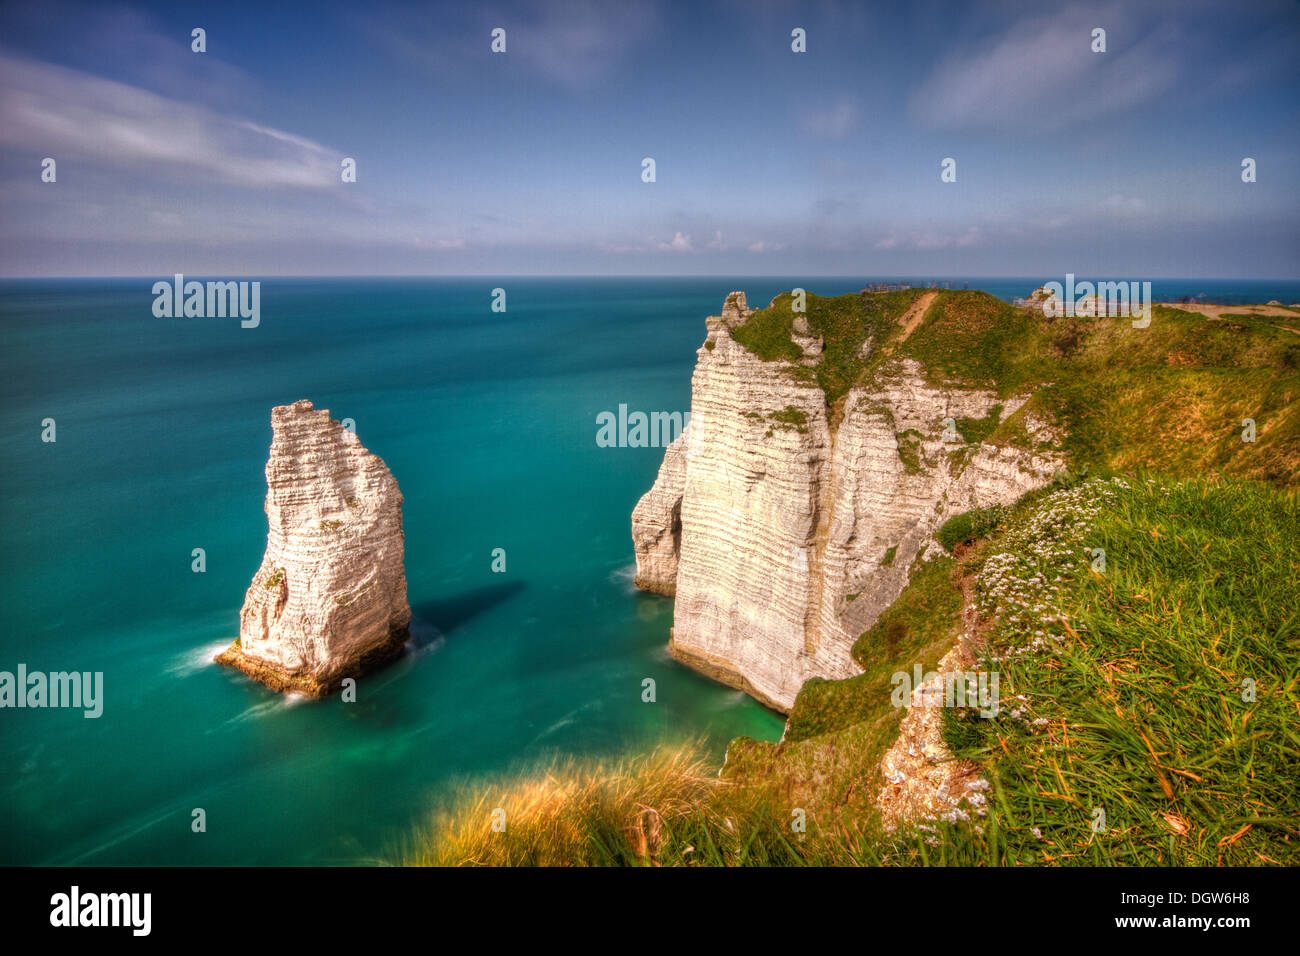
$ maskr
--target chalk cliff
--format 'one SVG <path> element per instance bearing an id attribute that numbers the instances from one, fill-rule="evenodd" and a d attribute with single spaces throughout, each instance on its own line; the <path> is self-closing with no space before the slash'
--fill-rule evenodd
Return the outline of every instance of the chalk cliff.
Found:
<path id="1" fill-rule="evenodd" d="M 411 614 L 407 598 L 400 490 L 384 461 L 364 448 L 356 436 L 308 400 L 272 409 L 273 440 L 265 470 L 268 490 L 265 506 L 269 528 L 265 556 L 247 591 L 240 617 L 240 637 L 216 660 L 235 667 L 278 691 L 298 691 L 321 697 L 339 685 L 344 677 L 355 676 L 399 654 L 407 638 Z"/>
<path id="2" fill-rule="evenodd" d="M 948 516 L 1010 501 L 1047 482 L 1062 465 L 1058 455 L 1005 445 L 965 442 L 948 420 L 1011 417 L 1029 396 L 998 397 L 993 391 L 932 385 L 917 360 L 901 355 L 878 364 L 869 384 L 852 388 L 831 403 L 811 373 L 822 359 L 824 343 L 798 315 L 789 336 L 797 349 L 789 358 L 767 360 L 745 348 L 732 334 L 753 315 L 742 292 L 728 296 L 721 316 L 707 319 L 707 339 L 696 355 L 689 429 L 667 449 L 657 480 L 639 502 L 631 517 L 639 588 L 676 597 L 669 649 L 677 659 L 786 713 L 809 677 L 844 678 L 860 672 L 850 654 L 852 644 L 904 590 L 914 561 L 933 544 L 933 534 Z M 1023 427 L 1031 437 L 1047 425 L 1027 418 Z M 861 346 L 864 358 L 878 347 L 870 337 Z"/>

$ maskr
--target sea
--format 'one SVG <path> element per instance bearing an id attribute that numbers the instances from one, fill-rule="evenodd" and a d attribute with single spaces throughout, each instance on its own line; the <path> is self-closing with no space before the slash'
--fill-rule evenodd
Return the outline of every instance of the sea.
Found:
<path id="1" fill-rule="evenodd" d="M 691 373 L 709 315 L 737 288 L 756 306 L 795 286 L 832 296 L 882 281 L 981 289 L 1010 301 L 1057 277 L 980 279 L 959 277 L 275 278 L 260 279 L 260 324 L 245 329 L 238 318 L 155 318 L 153 285 L 160 278 L 0 280 L 0 671 L 102 673 L 101 715 L 70 708 L 0 708 L 0 863 L 48 865 L 348 865 L 390 860 L 457 788 L 485 786 L 560 756 L 610 760 L 664 743 L 696 742 L 719 766 L 732 737 L 779 740 L 782 717 L 678 664 L 666 652 L 673 602 L 636 591 L 629 514 L 657 475 L 662 448 L 602 447 L 596 440 L 601 412 L 689 412 Z M 305 398 L 354 424 L 362 444 L 385 460 L 401 487 L 413 642 L 400 661 L 359 681 L 355 701 L 280 696 L 211 659 L 237 636 L 240 606 L 266 545 L 265 475 L 272 407 Z M 1156 280 L 1156 300 L 1195 296 L 1219 302 L 1300 301 L 1300 281 Z"/>

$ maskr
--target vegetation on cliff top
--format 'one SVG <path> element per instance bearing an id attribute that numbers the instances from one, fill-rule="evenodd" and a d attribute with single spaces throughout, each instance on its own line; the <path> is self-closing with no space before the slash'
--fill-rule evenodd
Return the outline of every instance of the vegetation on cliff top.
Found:
<path id="1" fill-rule="evenodd" d="M 806 316 L 810 330 L 824 338 L 823 360 L 813 369 L 793 364 L 801 350 L 789 339 L 793 329 L 792 296 L 784 294 L 732 332 L 738 343 L 765 360 L 789 360 L 791 376 L 816 382 L 832 406 L 856 384 L 869 388 L 904 358 L 915 359 L 935 385 L 989 389 L 1002 396 L 1032 395 L 1016 415 L 958 423 L 966 440 L 1032 446 L 1023 424 L 1030 414 L 1057 425 L 1070 466 L 1116 471 L 1150 468 L 1174 475 L 1216 471 L 1264 480 L 1282 486 L 1300 483 L 1300 335 L 1273 316 L 1242 315 L 1237 322 L 1156 305 L 1150 327 L 1135 330 L 1128 319 L 1049 318 L 976 291 L 939 291 L 917 326 L 904 338 L 899 320 L 926 289 L 824 298 L 808 293 Z M 1256 422 L 1256 442 L 1242 442 L 1243 420 Z"/>
<path id="2" fill-rule="evenodd" d="M 806 316 L 811 334 L 823 336 L 824 348 L 821 360 L 814 369 L 792 368 L 793 375 L 813 378 L 826 395 L 828 405 L 832 404 L 862 379 L 872 362 L 875 349 L 898 325 L 899 320 L 923 290 L 907 290 L 873 295 L 850 295 L 828 298 L 806 293 Z M 794 329 L 793 296 L 784 292 L 766 309 L 756 311 L 745 324 L 733 330 L 733 337 L 748 350 L 767 360 L 798 361 L 803 351 L 790 339 Z M 872 342 L 865 351 L 863 345 Z"/>
<path id="3" fill-rule="evenodd" d="M 1076 465 L 1087 463 L 1120 472 L 1143 468 L 1174 474 L 1226 473 L 1261 479 L 1283 487 L 1300 483 L 1300 335 L 1259 319 L 1246 325 L 1215 321 L 1198 314 L 1157 307 L 1150 327 L 1141 330 L 1112 319 L 1089 323 L 1084 346 L 1061 362 L 1061 372 L 1028 403 L 1062 424 L 1065 451 Z M 1256 442 L 1242 441 L 1244 419 L 1256 422 Z"/>
<path id="4" fill-rule="evenodd" d="M 828 298 L 806 293 L 806 317 L 810 333 L 823 337 L 823 358 L 811 372 L 831 405 L 855 385 L 866 383 L 893 358 L 916 358 L 937 379 L 970 387 L 991 387 L 1008 394 L 1030 381 L 1041 381 L 1050 370 L 1044 360 L 1049 339 L 1028 310 L 1016 308 L 981 291 L 939 292 L 914 331 L 903 340 L 902 317 L 929 290 L 911 289 L 884 293 L 861 293 Z M 803 354 L 791 338 L 794 329 L 793 296 L 783 292 L 767 308 L 758 310 L 731 334 L 742 346 L 765 360 L 795 362 Z M 795 366 L 791 374 L 803 375 L 806 371 Z"/>

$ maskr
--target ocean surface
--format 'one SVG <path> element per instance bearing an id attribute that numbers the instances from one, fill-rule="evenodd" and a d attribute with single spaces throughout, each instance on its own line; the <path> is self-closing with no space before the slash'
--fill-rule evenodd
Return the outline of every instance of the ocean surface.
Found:
<path id="1" fill-rule="evenodd" d="M 103 672 L 103 714 L 96 720 L 69 709 L 0 709 L 0 864 L 322 864 L 370 862 L 392 851 L 457 781 L 476 781 L 561 754 L 606 757 L 667 741 L 701 739 L 720 764 L 728 739 L 743 734 L 776 741 L 784 721 L 738 692 L 714 684 L 673 662 L 665 652 L 672 601 L 634 591 L 630 511 L 658 472 L 661 448 L 598 448 L 596 418 L 601 411 L 688 411 L 694 354 L 727 292 L 743 288 L 754 306 L 797 284 L 830 296 L 887 278 L 263 279 L 260 327 L 246 330 L 234 318 L 154 318 L 151 279 L 0 281 L 0 424 L 4 438 L 0 516 L 0 670 Z M 210 660 L 238 634 L 238 610 L 266 543 L 264 466 L 271 437 L 270 408 L 303 398 L 355 423 L 361 443 L 387 461 L 403 492 L 407 574 L 416 647 L 396 664 L 361 681 L 356 703 L 284 698 Z M 1156 299 L 1200 294 L 1212 301 L 1300 301 L 1300 282 L 1162 281 L 1153 284 Z M 1056 277 L 946 280 L 1011 300 Z M 490 311 L 496 286 L 507 291 L 507 312 Z M 642 702 L 642 680 L 656 680 L 656 702 Z M 56 442 L 42 442 L 43 420 L 55 419 Z M 194 548 L 205 549 L 206 572 L 192 571 Z M 206 833 L 191 831 L 194 809 L 205 811 Z M 497 548 L 506 550 L 506 572 L 491 570 Z"/>

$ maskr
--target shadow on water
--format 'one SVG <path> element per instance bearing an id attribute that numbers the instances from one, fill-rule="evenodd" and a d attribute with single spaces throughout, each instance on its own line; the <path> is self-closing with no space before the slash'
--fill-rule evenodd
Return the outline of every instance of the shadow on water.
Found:
<path id="1" fill-rule="evenodd" d="M 508 583 L 486 586 L 467 591 L 449 598 L 424 602 L 412 605 L 413 621 L 433 626 L 431 631 L 426 627 L 412 627 L 412 637 L 416 647 L 423 647 L 439 637 L 449 637 L 472 619 L 515 596 L 527 586 L 523 581 L 513 581 Z"/>

